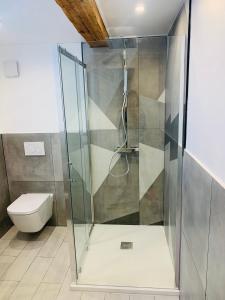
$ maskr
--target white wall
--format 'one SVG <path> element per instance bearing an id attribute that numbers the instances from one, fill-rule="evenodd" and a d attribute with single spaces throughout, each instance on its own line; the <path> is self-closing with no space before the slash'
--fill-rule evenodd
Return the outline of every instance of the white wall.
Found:
<path id="1" fill-rule="evenodd" d="M 26 44 L 22 45 L 1 45 L 0 48 L 0 133 L 25 133 L 58 132 L 63 129 L 61 90 L 59 74 L 59 68 L 57 48 L 57 44 L 35 44 L 29 45 Z M 14 60 L 18 61 L 21 75 L 17 78 L 9 78 L 5 77 L 3 67 L 3 62 L 9 60 Z M 81 47 L 80 42 L 72 45 L 68 44 L 62 45 L 79 58 L 81 57 Z"/>
<path id="2" fill-rule="evenodd" d="M 216 177 L 225 184 L 225 89 L 225 0 L 194 0 L 192 7 L 191 53 L 190 54 L 190 74 L 187 127 L 187 150 L 195 157 Z"/>
<path id="3" fill-rule="evenodd" d="M 63 127 L 61 93 L 59 75 L 59 69 L 57 47 L 57 43 L 66 43 L 62 45 L 75 55 L 81 58 L 81 42 L 83 39 L 61 10 L 54 0 L 22 0 L 18 1 L 12 0 L 7 1 L 0 1 L 0 110 L 0 133 L 15 133 L 56 132 L 61 131 Z M 4 76 L 2 63 L 7 60 L 18 60 L 20 68 L 20 77 L 9 79 Z"/>
<path id="4" fill-rule="evenodd" d="M 5 133 L 45 132 L 57 132 L 59 129 L 58 114 L 58 97 L 55 72 L 56 56 L 56 47 L 51 45 L 39 45 L 20 45 L 0 46 L 0 132 Z M 14 60 L 18 61 L 20 70 L 20 76 L 16 78 L 9 78 L 5 77 L 3 67 L 3 62 L 8 60 Z"/>
<path id="5" fill-rule="evenodd" d="M 80 35 L 54 0 L 6 0 L 8 1 L 0 0 L 0 44 L 31 43 L 49 43 L 72 42 L 78 42 L 82 39 Z"/>

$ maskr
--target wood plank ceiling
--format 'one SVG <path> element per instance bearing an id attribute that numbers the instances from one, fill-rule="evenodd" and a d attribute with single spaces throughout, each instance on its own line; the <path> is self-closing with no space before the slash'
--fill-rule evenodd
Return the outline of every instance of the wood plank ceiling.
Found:
<path id="1" fill-rule="evenodd" d="M 108 33 L 105 26 L 96 4 L 95 0 L 55 0 L 57 3 L 63 10 L 65 14 L 73 24 L 77 30 L 84 38 L 89 44 L 96 44 L 96 46 L 103 45 L 105 43 L 90 43 L 93 42 L 98 42 L 106 40 L 108 37 Z"/>

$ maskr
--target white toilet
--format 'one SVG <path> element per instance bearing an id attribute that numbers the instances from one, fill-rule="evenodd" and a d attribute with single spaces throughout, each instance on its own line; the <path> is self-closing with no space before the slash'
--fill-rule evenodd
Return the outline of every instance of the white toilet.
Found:
<path id="1" fill-rule="evenodd" d="M 7 211 L 12 221 L 19 231 L 24 232 L 36 232 L 40 231 L 51 217 L 53 208 L 53 195 L 45 193 L 29 193 L 27 194 L 23 194 L 18 198 L 9 206 L 8 205 Z"/>

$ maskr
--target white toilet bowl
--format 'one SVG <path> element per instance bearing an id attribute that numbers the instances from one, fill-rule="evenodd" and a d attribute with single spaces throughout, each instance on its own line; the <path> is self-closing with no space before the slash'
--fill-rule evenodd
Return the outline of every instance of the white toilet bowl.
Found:
<path id="1" fill-rule="evenodd" d="M 12 203 L 7 209 L 8 214 L 12 221 L 19 231 L 24 232 L 36 232 L 40 231 L 51 217 L 52 216 L 53 200 L 53 195 L 45 193 L 30 193 L 28 194 L 23 194 Z"/>

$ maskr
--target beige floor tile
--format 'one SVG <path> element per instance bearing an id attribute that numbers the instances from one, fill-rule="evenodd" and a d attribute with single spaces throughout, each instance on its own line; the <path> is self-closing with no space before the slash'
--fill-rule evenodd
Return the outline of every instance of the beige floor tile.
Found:
<path id="1" fill-rule="evenodd" d="M 15 260 L 15 257 L 9 256 L 0 256 L 0 279 L 2 276 L 8 269 Z"/>
<path id="2" fill-rule="evenodd" d="M 64 242 L 63 242 L 59 249 L 50 266 L 43 280 L 43 282 L 50 283 L 62 283 L 65 277 L 70 265 L 69 248 L 69 247 L 68 243 Z"/>
<path id="3" fill-rule="evenodd" d="M 0 255 L 1 255 L 3 251 L 7 248 L 10 242 L 10 240 L 4 240 L 0 239 Z"/>
<path id="4" fill-rule="evenodd" d="M 42 299 L 50 300 L 54 300 L 56 299 L 58 294 L 61 287 L 61 285 L 59 284 L 53 284 L 45 283 L 41 283 L 38 289 L 33 298 L 33 300 L 44 300 Z"/>
<path id="5" fill-rule="evenodd" d="M 69 269 L 65 278 L 61 289 L 60 290 L 59 294 L 57 298 L 57 300 L 80 300 L 81 298 L 81 293 L 77 291 L 73 291 L 70 289 L 71 279 L 71 273 L 70 269 Z"/>
<path id="6" fill-rule="evenodd" d="M 128 294 L 114 293 L 108 293 L 110 294 L 106 294 L 105 299 L 106 300 L 129 300 L 129 296 Z"/>
<path id="7" fill-rule="evenodd" d="M 22 279 L 21 283 L 34 284 L 39 284 L 42 280 L 50 265 L 53 259 L 49 258 L 36 257 L 34 261 L 32 263 Z"/>
<path id="8" fill-rule="evenodd" d="M 154 300 L 155 298 L 155 296 L 153 295 L 130 295 L 130 300 Z"/>
<path id="9" fill-rule="evenodd" d="M 22 283 L 20 282 L 13 293 L 10 298 L 10 300 L 28 300 L 32 299 L 35 293 L 38 288 L 38 284 L 32 284 Z"/>
<path id="10" fill-rule="evenodd" d="M 62 290 L 64 291 L 60 292 L 57 298 L 57 300 L 81 300 L 81 294 L 80 292 L 68 290 L 69 291 Z M 100 298 L 99 300 L 101 300 Z"/>
<path id="11" fill-rule="evenodd" d="M 104 300 L 106 296 L 106 294 L 105 293 L 93 292 L 83 292 L 81 295 L 81 300 Z"/>
<path id="12" fill-rule="evenodd" d="M 3 275 L 1 279 L 6 280 L 20 281 L 29 267 L 33 261 L 35 257 L 40 250 L 43 244 L 43 242 L 37 241 L 30 241 L 15 260 L 8 269 Z"/>
<path id="13" fill-rule="evenodd" d="M 9 298 L 15 289 L 18 284 L 18 282 L 12 281 L 0 281 L 0 300 L 4 300 L 9 299 Z"/>
<path id="14" fill-rule="evenodd" d="M 32 235 L 29 233 L 25 233 L 19 232 L 15 226 L 12 226 L 8 231 L 1 239 L 4 240 L 11 240 L 16 239 L 20 240 L 29 241 Z"/>
<path id="15" fill-rule="evenodd" d="M 63 241 L 65 237 L 66 231 L 66 227 L 55 227 L 54 231 L 52 233 L 45 244 L 40 251 L 38 255 L 38 256 L 43 257 L 54 257 L 56 254 Z"/>
<path id="16" fill-rule="evenodd" d="M 13 256 L 18 256 L 27 244 L 28 242 L 24 240 L 22 240 L 14 239 L 10 241 L 8 246 L 2 253 L 2 255 Z"/>
<path id="17" fill-rule="evenodd" d="M 32 233 L 31 240 L 36 241 L 47 241 L 49 237 L 50 237 L 53 232 L 55 228 L 54 226 L 45 226 L 40 232 L 33 234 Z"/>
<path id="18" fill-rule="evenodd" d="M 65 236 L 64 241 L 69 243 L 71 241 L 71 237 L 70 234 L 71 234 L 69 230 L 67 229 L 69 228 L 67 228 Z"/>
<path id="19" fill-rule="evenodd" d="M 15 238 L 18 232 L 17 228 L 14 226 L 13 226 L 6 232 L 8 233 L 5 233 L 4 237 L 3 235 L 1 239 L 4 240 L 11 240 Z"/>

